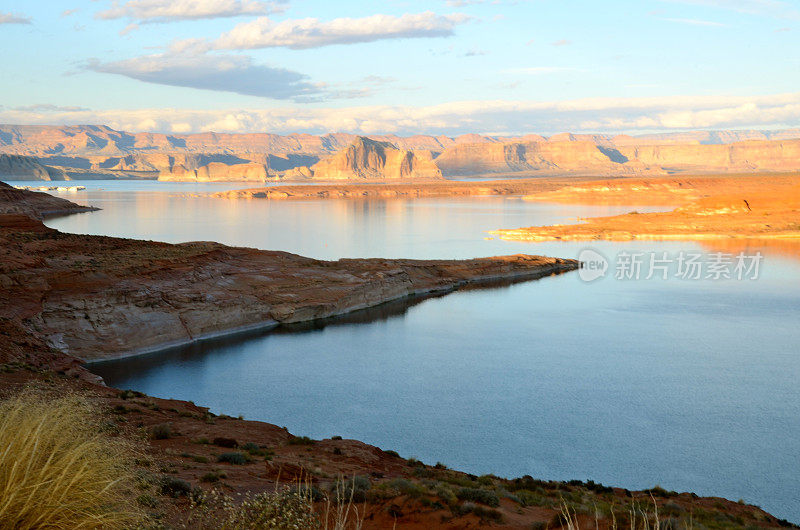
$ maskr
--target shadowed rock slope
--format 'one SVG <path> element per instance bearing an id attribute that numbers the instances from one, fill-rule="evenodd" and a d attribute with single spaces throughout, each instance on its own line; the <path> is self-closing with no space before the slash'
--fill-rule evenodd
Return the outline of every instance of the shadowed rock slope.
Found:
<path id="1" fill-rule="evenodd" d="M 37 219 L 41 219 L 46 216 L 76 213 L 97 210 L 97 208 L 81 206 L 67 200 L 42 192 L 35 192 L 24 190 L 19 190 L 3 182 L 0 182 L 0 214 L 22 214 Z"/>

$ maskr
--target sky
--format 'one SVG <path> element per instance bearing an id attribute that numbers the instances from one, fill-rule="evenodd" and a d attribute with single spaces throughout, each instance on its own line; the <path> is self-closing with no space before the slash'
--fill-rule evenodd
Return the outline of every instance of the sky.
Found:
<path id="1" fill-rule="evenodd" d="M 173 133 L 224 132 L 411 134 L 553 134 L 558 132 L 624 134 L 705 129 L 776 129 L 800 127 L 800 0 L 641 0 L 635 1 L 523 0 L 334 1 L 299 0 L 0 0 L 0 46 L 4 49 L 0 82 L 0 122 L 18 124 L 104 124 L 120 130 Z"/>

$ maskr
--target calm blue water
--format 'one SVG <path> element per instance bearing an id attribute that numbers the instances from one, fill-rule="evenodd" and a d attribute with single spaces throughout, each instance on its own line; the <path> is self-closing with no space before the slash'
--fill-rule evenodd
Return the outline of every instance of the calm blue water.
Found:
<path id="1" fill-rule="evenodd" d="M 355 438 L 432 463 L 438 461 L 469 472 L 554 479 L 589 479 L 633 489 L 660 486 L 755 503 L 781 517 L 800 522 L 796 483 L 800 468 L 800 349 L 800 261 L 768 247 L 756 281 L 617 280 L 612 276 L 587 284 L 574 273 L 500 288 L 464 291 L 410 305 L 397 304 L 304 331 L 282 332 L 206 343 L 160 354 L 92 366 L 112 385 L 166 397 L 193 400 L 218 412 L 285 425 L 298 436 Z M 171 191 L 87 191 L 83 199 L 105 210 L 47 221 L 48 225 L 67 231 L 173 241 L 216 240 L 231 244 L 287 250 L 325 259 L 347 256 L 463 257 L 525 252 L 575 257 L 586 243 L 534 244 L 483 239 L 491 228 L 572 222 L 578 217 L 628 211 L 642 207 L 582 207 L 532 203 L 510 198 L 273 202 L 191 198 Z M 590 245 L 613 260 L 620 251 L 714 252 L 692 243 L 603 243 Z"/>

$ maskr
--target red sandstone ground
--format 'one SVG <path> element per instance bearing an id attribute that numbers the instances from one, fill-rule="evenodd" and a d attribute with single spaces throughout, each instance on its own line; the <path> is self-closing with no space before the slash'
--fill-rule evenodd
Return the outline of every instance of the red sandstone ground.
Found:
<path id="1" fill-rule="evenodd" d="M 752 239 L 767 243 L 775 241 L 778 246 L 795 245 L 800 241 L 800 175 L 787 176 L 754 176 L 636 179 L 624 179 L 587 182 L 525 197 L 532 200 L 598 204 L 678 205 L 675 210 L 659 213 L 631 213 L 623 215 L 587 219 L 582 223 L 571 225 L 538 226 L 515 229 L 503 229 L 492 232 L 502 239 L 534 241 L 553 240 L 586 240 L 677 239 L 711 241 L 713 245 L 727 245 L 726 240 Z"/>

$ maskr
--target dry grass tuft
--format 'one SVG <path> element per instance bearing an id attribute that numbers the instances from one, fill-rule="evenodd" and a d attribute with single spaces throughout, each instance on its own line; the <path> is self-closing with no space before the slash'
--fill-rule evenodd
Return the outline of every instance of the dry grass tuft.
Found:
<path id="1" fill-rule="evenodd" d="M 135 453 L 130 442 L 104 432 L 102 422 L 103 416 L 88 398 L 73 394 L 55 396 L 30 388 L 0 403 L 0 530 L 22 530 L 38 528 L 67 528 L 82 529 L 131 527 L 143 523 L 143 517 L 132 500 L 132 459 Z"/>

